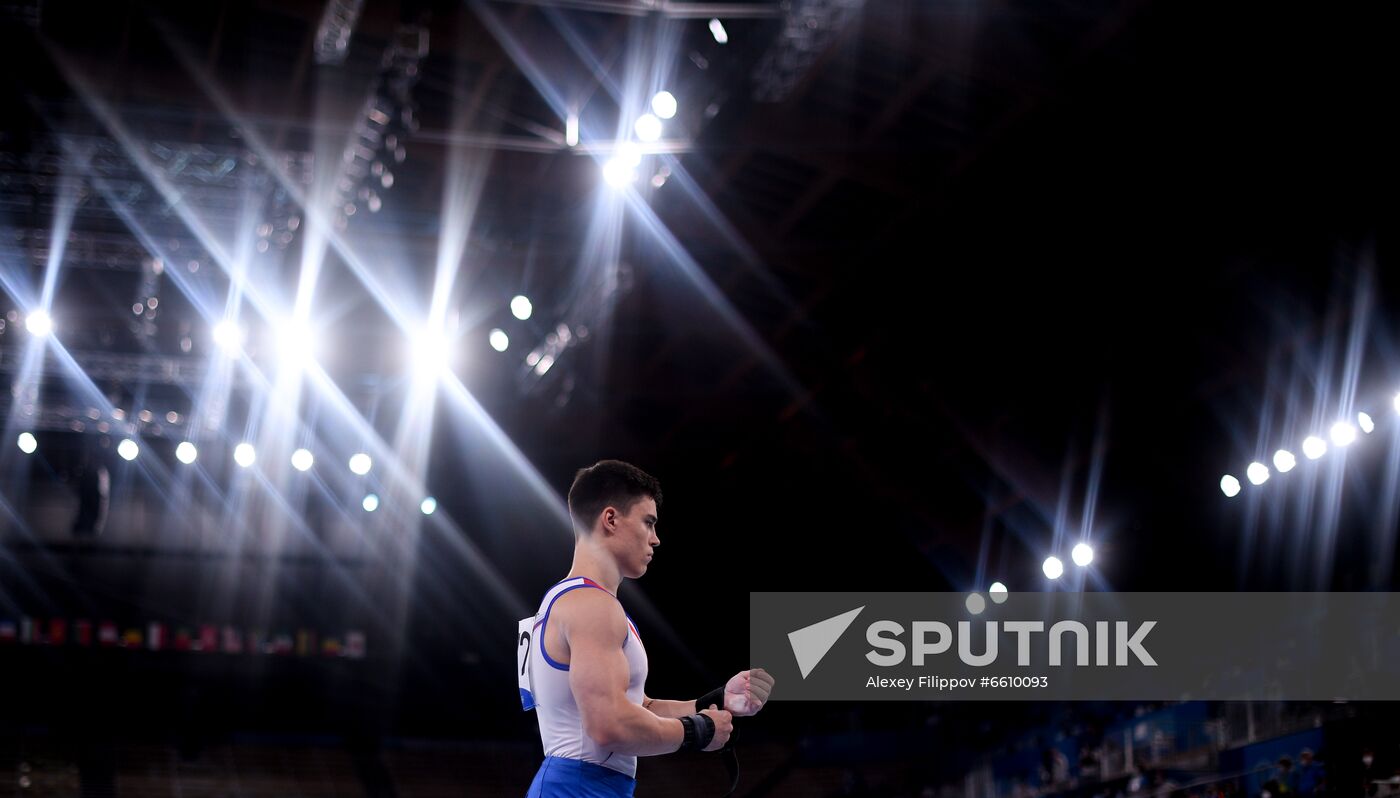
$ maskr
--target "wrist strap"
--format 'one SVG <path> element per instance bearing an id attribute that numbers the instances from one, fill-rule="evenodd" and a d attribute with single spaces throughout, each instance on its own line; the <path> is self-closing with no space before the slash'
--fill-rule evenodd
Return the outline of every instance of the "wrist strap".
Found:
<path id="1" fill-rule="evenodd" d="M 703 750 L 712 742 L 715 732 L 714 722 L 707 716 L 698 713 L 680 718 L 683 728 L 683 739 L 679 750 Z"/>
<path id="2" fill-rule="evenodd" d="M 692 716 L 687 716 L 679 718 L 682 724 L 683 730 L 683 738 L 680 746 L 677 750 L 681 751 L 693 748 L 696 737 L 696 733 L 695 724 Z"/>
<path id="3" fill-rule="evenodd" d="M 696 701 L 696 710 L 699 712 L 710 707 L 712 704 L 722 710 L 726 708 L 724 700 L 725 691 L 723 685 L 705 694 Z"/>

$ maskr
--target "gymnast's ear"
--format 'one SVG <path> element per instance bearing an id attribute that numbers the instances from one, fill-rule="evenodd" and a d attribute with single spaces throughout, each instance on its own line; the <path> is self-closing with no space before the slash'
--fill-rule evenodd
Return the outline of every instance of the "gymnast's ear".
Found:
<path id="1" fill-rule="evenodd" d="M 610 505 L 605 507 L 600 515 L 600 522 L 599 526 L 606 536 L 616 533 L 621 516 L 620 511 L 615 507 Z"/>

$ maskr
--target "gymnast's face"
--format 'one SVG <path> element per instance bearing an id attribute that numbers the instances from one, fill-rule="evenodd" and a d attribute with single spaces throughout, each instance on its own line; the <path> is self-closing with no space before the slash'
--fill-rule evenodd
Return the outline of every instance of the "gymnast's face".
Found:
<path id="1" fill-rule="evenodd" d="M 625 513 L 609 506 L 604 511 L 602 520 L 608 534 L 609 546 L 618 564 L 621 575 L 628 578 L 637 578 L 644 574 L 654 554 L 653 549 L 659 545 L 656 529 L 658 519 L 656 503 L 651 497 L 644 497 L 633 502 Z"/>

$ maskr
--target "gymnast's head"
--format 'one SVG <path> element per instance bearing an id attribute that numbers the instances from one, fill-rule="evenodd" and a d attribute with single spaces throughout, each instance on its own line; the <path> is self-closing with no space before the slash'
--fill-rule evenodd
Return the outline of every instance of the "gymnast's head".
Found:
<path id="1" fill-rule="evenodd" d="M 577 472 L 568 494 L 568 505 L 578 545 L 587 545 L 609 554 L 616 561 L 623 576 L 635 578 L 645 572 L 655 547 L 659 545 L 656 528 L 662 497 L 661 487 L 658 480 L 635 466 L 618 460 L 603 460 Z"/>

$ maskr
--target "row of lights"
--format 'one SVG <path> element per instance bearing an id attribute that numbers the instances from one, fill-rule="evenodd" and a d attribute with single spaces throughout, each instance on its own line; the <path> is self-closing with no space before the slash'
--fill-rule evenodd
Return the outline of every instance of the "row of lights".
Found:
<path id="1" fill-rule="evenodd" d="M 257 462 L 257 454 L 253 444 L 243 441 L 234 447 L 233 460 L 240 468 L 250 468 Z M 368 453 L 360 452 L 350 456 L 347 464 L 351 472 L 359 476 L 368 475 L 374 465 Z M 292 466 L 298 471 L 307 472 L 313 467 L 316 458 L 308 449 L 298 448 L 292 454 L 290 460 Z M 191 465 L 198 459 L 198 449 L 191 441 L 184 441 L 176 446 L 175 455 L 182 464 Z M 133 461 L 140 455 L 140 446 L 132 438 L 124 438 L 117 446 L 118 455 L 128 461 Z M 17 445 L 26 456 L 37 451 L 37 440 L 31 432 L 25 431 L 18 436 Z M 369 493 L 361 503 L 365 512 L 374 512 L 381 502 L 376 494 Z M 420 511 L 425 515 L 432 515 L 438 506 L 434 497 L 428 496 L 420 504 Z"/>
<path id="2" fill-rule="evenodd" d="M 674 118 L 678 109 L 678 102 L 671 92 L 662 89 L 653 96 L 650 103 L 650 112 L 641 114 L 634 123 L 633 131 L 639 141 L 649 143 L 660 139 L 664 131 L 664 121 Z M 641 162 L 641 151 L 632 143 L 625 143 L 618 147 L 617 153 L 605 163 L 602 170 L 605 182 L 614 187 L 620 188 L 635 181 L 637 168 Z M 708 21 L 708 29 L 717 44 L 724 45 L 729 41 L 729 36 L 721 20 L 713 18 Z M 566 144 L 571 147 L 578 145 L 578 124 L 576 114 L 571 114 L 566 123 Z M 666 178 L 664 174 L 654 179 L 653 185 L 660 186 Z"/>
<path id="3" fill-rule="evenodd" d="M 644 142 L 653 142 L 659 140 L 662 134 L 664 125 L 662 120 L 668 120 L 674 117 L 677 111 L 677 102 L 674 96 L 668 91 L 662 91 L 654 95 L 651 101 L 651 112 L 642 114 L 634 124 L 634 130 L 638 139 Z"/>
<path id="4" fill-rule="evenodd" d="M 1339 421 L 1333 424 L 1329 431 L 1329 437 L 1333 446 L 1343 449 L 1358 440 L 1358 431 L 1368 435 L 1374 431 L 1375 423 L 1372 417 L 1364 412 L 1358 412 L 1355 425 L 1345 421 Z M 1302 441 L 1301 452 L 1309 460 L 1318 460 L 1328 452 L 1328 442 L 1318 435 L 1310 435 Z M 1268 466 L 1256 460 L 1248 465 L 1245 472 L 1246 479 L 1253 485 L 1259 486 L 1268 481 L 1272 474 Z M 1294 469 L 1298 462 L 1296 455 L 1285 449 L 1279 449 L 1272 458 L 1274 469 L 1279 473 L 1287 473 Z M 1226 497 L 1233 498 L 1242 492 L 1242 484 L 1235 475 L 1227 474 L 1220 479 L 1220 488 Z M 1392 400 L 1396 412 L 1400 414 L 1400 393 Z"/>
<path id="5" fill-rule="evenodd" d="M 650 144 L 660 139 L 664 130 L 664 120 L 669 120 L 676 115 L 678 108 L 677 100 L 670 92 L 662 90 L 653 96 L 650 105 L 651 110 L 639 116 L 632 127 L 638 141 Z M 641 163 L 642 154 L 640 148 L 632 142 L 626 142 L 619 145 L 615 154 L 604 163 L 602 171 L 605 182 L 614 187 L 620 188 L 635 181 L 637 168 Z"/>
<path id="6" fill-rule="evenodd" d="M 965 600 L 965 605 L 968 611 L 974 615 L 981 614 L 986 608 L 986 601 L 980 593 L 974 592 L 969 594 Z M 1000 604 L 1005 602 L 1009 595 L 1007 587 L 999 581 L 993 583 L 988 590 L 988 594 L 993 602 Z"/>
<path id="7" fill-rule="evenodd" d="M 1071 559 L 1078 567 L 1087 567 L 1093 562 L 1094 556 L 1093 548 L 1089 544 L 1081 542 L 1074 546 L 1071 552 Z M 1052 555 L 1046 558 L 1041 566 L 1046 577 L 1051 580 L 1058 580 L 1064 573 L 1064 563 L 1057 557 Z M 975 592 L 968 594 L 965 603 L 966 607 L 972 615 L 981 614 L 986 608 L 986 600 L 980 593 Z M 1005 602 L 1009 594 L 1008 589 L 1001 581 L 992 582 L 987 592 L 992 601 L 998 604 Z"/>
<path id="8" fill-rule="evenodd" d="M 1080 542 L 1074 546 L 1071 552 L 1071 559 L 1075 565 L 1082 568 L 1088 566 L 1093 562 L 1094 556 L 1093 548 L 1088 543 Z M 1051 580 L 1058 580 L 1064 573 L 1064 565 L 1058 556 L 1050 555 L 1043 561 L 1042 570 L 1045 576 Z"/>
<path id="9" fill-rule="evenodd" d="M 211 333 L 215 344 L 226 353 L 235 354 L 240 353 L 247 336 L 244 329 L 231 320 L 223 320 L 216 324 Z M 52 318 L 47 311 L 38 308 L 25 318 L 25 327 L 31 335 L 40 338 L 53 334 L 54 326 Z M 300 356 L 308 356 L 314 353 L 315 346 L 310 337 L 311 331 L 300 329 L 281 336 L 281 340 L 294 347 L 296 351 L 288 353 Z M 510 302 L 510 309 L 513 316 L 520 320 L 528 320 L 533 312 L 533 305 L 525 295 L 515 295 Z M 497 352 L 506 352 L 510 342 L 508 334 L 500 328 L 493 328 L 488 333 L 487 342 Z M 441 349 L 418 341 L 415 346 L 415 351 Z"/>
<path id="10" fill-rule="evenodd" d="M 524 295 L 515 295 L 510 302 L 510 309 L 513 316 L 522 321 L 527 320 L 532 316 L 533 306 L 530 300 Z M 510 341 L 507 333 L 500 328 L 492 328 L 488 334 L 488 343 L 496 352 L 505 352 L 509 346 Z"/>

